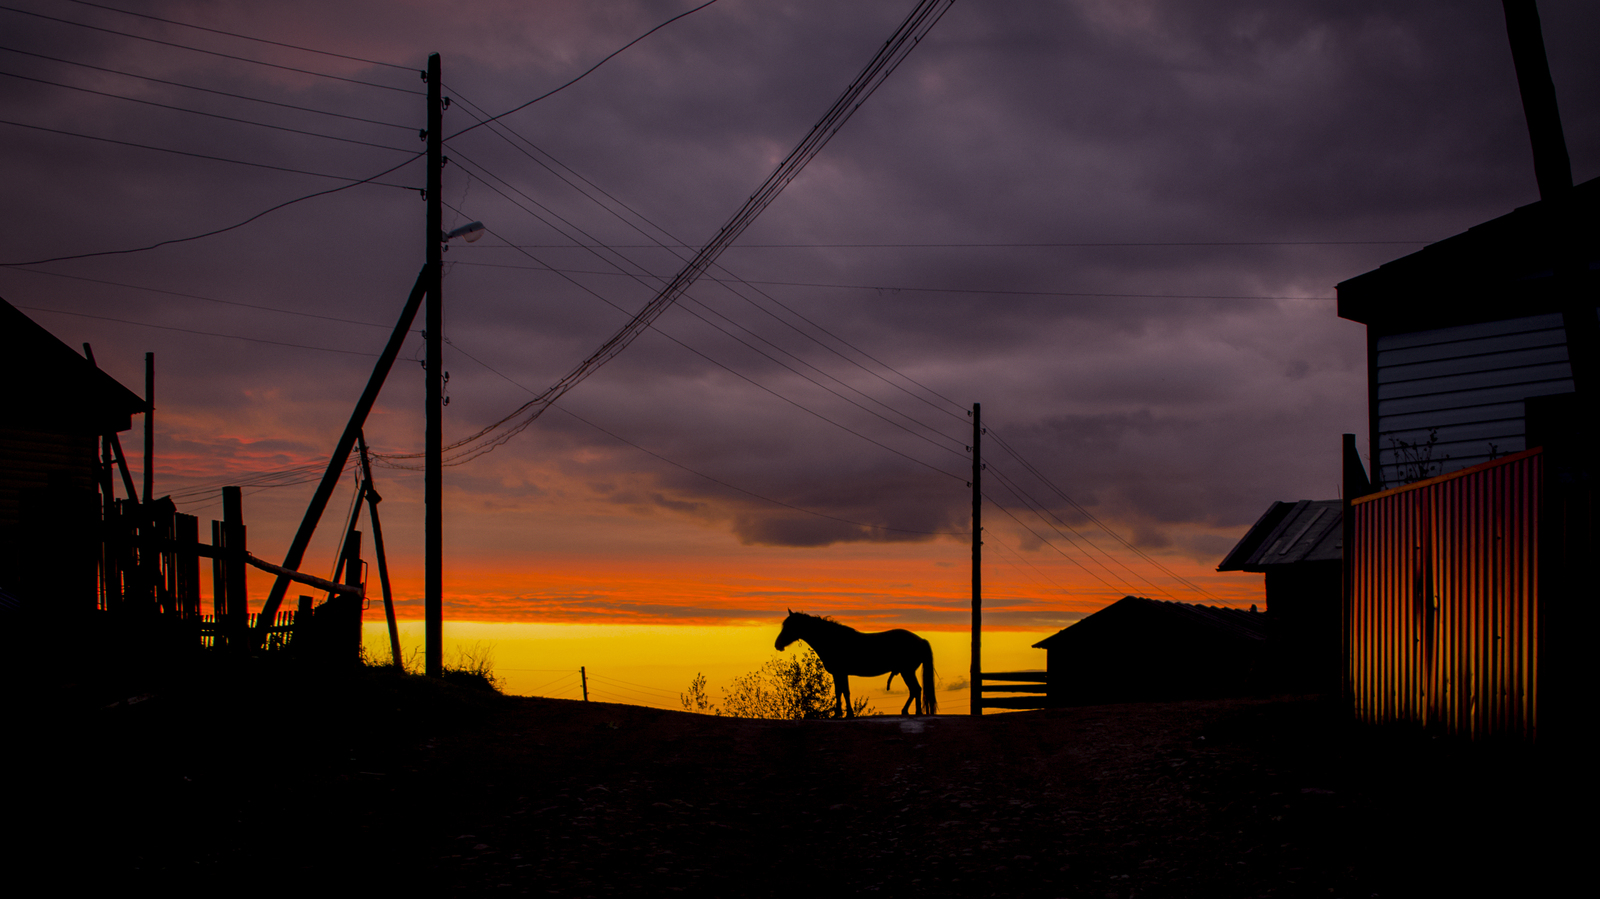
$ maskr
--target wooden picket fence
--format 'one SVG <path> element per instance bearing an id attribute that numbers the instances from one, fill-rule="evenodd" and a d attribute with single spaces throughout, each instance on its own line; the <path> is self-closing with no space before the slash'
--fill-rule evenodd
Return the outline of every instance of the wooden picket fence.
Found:
<path id="1" fill-rule="evenodd" d="M 281 610 L 274 617 L 272 624 L 265 631 L 265 638 L 261 645 L 262 651 L 273 652 L 286 650 L 292 645 L 297 629 L 297 624 L 303 621 L 309 625 L 310 617 L 295 610 Z M 217 615 L 205 615 L 198 618 L 198 637 L 201 646 L 210 649 L 226 645 L 227 621 L 219 628 Z M 261 616 L 257 613 L 251 613 L 245 620 L 246 630 L 256 630 Z"/>

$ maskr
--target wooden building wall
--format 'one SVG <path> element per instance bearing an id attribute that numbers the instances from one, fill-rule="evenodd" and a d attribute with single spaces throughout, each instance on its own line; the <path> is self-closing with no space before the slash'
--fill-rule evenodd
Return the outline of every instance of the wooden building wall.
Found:
<path id="1" fill-rule="evenodd" d="M 100 513 L 97 484 L 97 438 L 91 435 L 7 428 L 0 430 L 0 457 L 6 460 L 0 468 L 0 573 L 6 589 L 27 604 L 57 607 L 66 595 L 85 610 L 93 608 L 97 591 Z"/>
<path id="2" fill-rule="evenodd" d="M 1428 443 L 1431 428 L 1436 428 L 1437 443 L 1430 452 L 1437 466 L 1427 476 L 1449 473 L 1488 461 L 1493 457 L 1527 449 L 1525 401 L 1529 398 L 1571 392 L 1573 384 L 1561 314 L 1546 314 L 1378 336 L 1372 341 L 1373 429 L 1371 448 L 1376 482 L 1389 487 L 1417 479 L 1407 472 L 1397 442 L 1419 445 Z"/>

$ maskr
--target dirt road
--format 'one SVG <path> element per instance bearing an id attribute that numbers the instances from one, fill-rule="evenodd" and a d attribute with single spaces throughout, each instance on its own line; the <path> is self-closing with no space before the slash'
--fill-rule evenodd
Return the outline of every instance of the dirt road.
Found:
<path id="1" fill-rule="evenodd" d="M 1529 750 L 1468 746 L 1348 725 L 1332 704 L 1304 698 L 1110 706 L 985 716 L 807 722 L 733 720 L 598 703 L 479 696 L 409 684 L 307 681 L 231 686 L 226 696 L 174 690 L 134 705 L 61 718 L 41 738 L 17 807 L 40 827 L 13 848 L 23 869 L 37 864 L 56 878 L 130 886 L 301 888 L 320 881 L 382 892 L 567 896 L 873 894 L 945 896 L 1392 896 L 1534 892 L 1578 858 L 1578 834 L 1554 823 L 1573 797 L 1564 768 Z"/>

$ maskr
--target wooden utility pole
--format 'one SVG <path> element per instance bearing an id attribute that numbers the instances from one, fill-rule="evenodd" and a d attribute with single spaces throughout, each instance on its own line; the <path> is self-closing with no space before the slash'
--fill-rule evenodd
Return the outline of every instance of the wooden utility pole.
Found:
<path id="1" fill-rule="evenodd" d="M 580 665 L 580 676 L 582 689 L 583 701 L 588 702 L 589 700 L 587 685 L 586 667 Z"/>
<path id="2" fill-rule="evenodd" d="M 426 360 L 425 473 L 425 608 L 425 675 L 442 677 L 442 357 L 442 258 L 443 239 L 442 196 L 442 125 L 441 60 L 437 52 L 428 59 L 426 217 L 427 307 L 425 321 Z"/>
<path id="3" fill-rule="evenodd" d="M 972 613 L 971 632 L 971 665 L 970 669 L 971 697 L 970 715 L 978 716 L 982 714 L 981 638 L 982 616 L 981 581 L 981 473 L 983 469 L 980 444 L 983 431 L 981 425 L 981 404 L 974 403 L 970 414 L 973 420 L 972 467 L 971 483 L 972 493 L 972 531 L 971 592 Z"/>

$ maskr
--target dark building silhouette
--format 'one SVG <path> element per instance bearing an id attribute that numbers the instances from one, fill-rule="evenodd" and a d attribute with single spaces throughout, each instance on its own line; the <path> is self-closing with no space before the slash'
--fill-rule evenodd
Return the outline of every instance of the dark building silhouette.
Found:
<path id="1" fill-rule="evenodd" d="M 1596 471 L 1597 296 L 1600 292 L 1600 179 L 1572 187 L 1555 184 L 1543 199 L 1339 284 L 1339 316 L 1367 325 L 1371 488 L 1351 476 L 1351 450 L 1347 446 L 1347 587 L 1342 598 L 1346 687 L 1358 719 L 1376 722 L 1408 722 L 1474 738 L 1504 736 L 1535 739 L 1556 729 L 1578 734 L 1594 680 L 1586 641 L 1593 628 L 1593 483 Z"/>
<path id="2" fill-rule="evenodd" d="M 1217 570 L 1259 572 L 1265 575 L 1265 614 L 1271 634 L 1268 650 L 1268 670 L 1276 689 L 1337 693 L 1341 680 L 1341 504 L 1339 500 L 1303 501 L 1274 503 L 1219 565 Z"/>
<path id="3" fill-rule="evenodd" d="M 1541 444 L 1542 430 L 1572 422 L 1575 385 L 1574 356 L 1592 359 L 1595 304 L 1600 275 L 1593 263 L 1600 258 L 1600 178 L 1574 187 L 1563 198 L 1533 203 L 1338 284 L 1338 315 L 1368 326 L 1369 439 L 1372 485 L 1379 489 L 1461 469 Z M 1569 322 L 1575 299 L 1583 297 L 1588 321 Z"/>
<path id="4" fill-rule="evenodd" d="M 131 428 L 131 415 L 145 411 L 146 402 L 8 303 L 0 299 L 0 368 L 7 386 L 4 417 L 0 422 L 0 588 L 10 594 L 20 608 L 37 612 L 89 611 L 95 607 L 101 514 L 99 491 L 101 475 L 100 437 Z"/>
<path id="5" fill-rule="evenodd" d="M 1128 596 L 1033 645 L 1047 651 L 1048 701 L 1052 706 L 1188 699 L 1244 694 L 1258 688 L 1267 637 L 1265 615 L 1256 612 Z"/>

